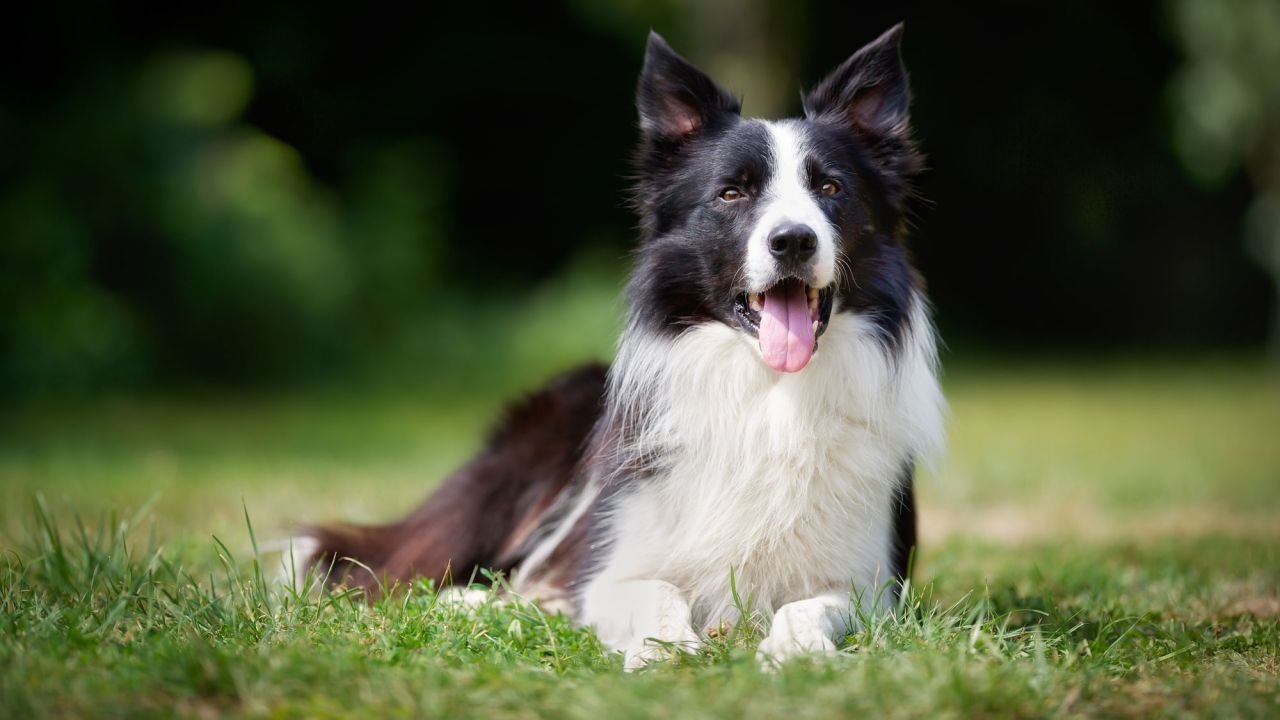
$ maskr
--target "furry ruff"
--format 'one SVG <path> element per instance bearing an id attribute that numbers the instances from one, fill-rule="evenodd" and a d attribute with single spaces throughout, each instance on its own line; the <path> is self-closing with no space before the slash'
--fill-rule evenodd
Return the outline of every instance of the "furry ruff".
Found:
<path id="1" fill-rule="evenodd" d="M 858 51 L 806 96 L 803 117 L 777 121 L 742 118 L 737 99 L 651 34 L 637 93 L 641 132 L 633 200 L 642 230 L 623 335 L 613 365 L 569 372 L 512 409 L 482 451 L 405 520 L 379 527 L 317 527 L 304 532 L 302 566 L 325 569 L 331 581 L 362 586 L 372 595 L 396 581 L 424 575 L 442 582 L 472 580 L 481 567 L 510 573 L 514 590 L 591 627 L 635 669 L 675 649 L 696 649 L 709 629 L 742 620 L 743 597 L 770 632 L 759 648 L 763 662 L 834 649 L 861 614 L 889 609 L 907 575 L 915 534 L 913 470 L 942 447 L 945 406 L 936 378 L 936 342 L 924 289 L 903 245 L 912 177 L 923 164 L 910 137 L 907 77 L 899 54 L 900 25 Z"/>

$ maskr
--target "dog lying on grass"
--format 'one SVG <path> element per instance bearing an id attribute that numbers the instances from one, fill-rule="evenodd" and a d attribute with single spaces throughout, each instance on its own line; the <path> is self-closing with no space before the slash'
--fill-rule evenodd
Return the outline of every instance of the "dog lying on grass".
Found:
<path id="1" fill-rule="evenodd" d="M 696 650 L 705 631 L 740 620 L 744 600 L 773 619 L 758 652 L 771 660 L 834 649 L 861 613 L 889 607 L 898 594 L 916 538 L 912 472 L 918 459 L 940 448 L 944 404 L 936 378 L 935 338 L 923 286 L 903 244 L 911 180 L 923 163 L 910 138 L 907 75 L 899 56 L 900 25 L 859 50 L 805 96 L 803 117 L 776 121 L 743 118 L 738 100 L 651 33 L 637 90 L 641 135 L 632 200 L 641 220 L 641 239 L 628 291 L 629 307 L 615 362 L 571 371 L 509 410 L 483 449 L 408 517 L 388 525 L 315 527 L 296 541 L 299 568 L 320 568 L 331 579 L 377 592 L 385 581 L 473 576 L 477 567 L 510 573 L 515 591 L 595 628 L 604 644 L 625 654 L 625 667 L 637 668 L 671 648 Z"/>

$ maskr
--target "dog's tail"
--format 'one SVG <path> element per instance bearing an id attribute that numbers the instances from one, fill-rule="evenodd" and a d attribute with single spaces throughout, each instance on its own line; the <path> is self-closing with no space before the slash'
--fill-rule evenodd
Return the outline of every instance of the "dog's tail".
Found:
<path id="1" fill-rule="evenodd" d="M 511 407 L 480 453 L 446 479 L 442 486 L 411 514 L 400 521 L 384 525 L 337 525 L 306 528 L 295 542 L 296 568 L 325 577 L 328 583 L 361 588 L 372 597 L 419 576 L 442 584 L 487 580 L 479 571 L 489 569 L 507 573 L 524 558 L 528 539 L 539 529 L 540 520 L 570 483 L 586 449 L 588 437 L 602 410 L 606 368 L 592 364 L 561 376 L 522 403 Z"/>
<path id="2" fill-rule="evenodd" d="M 391 549 L 399 539 L 401 522 L 382 525 L 337 524 L 304 528 L 301 535 L 291 541 L 290 552 L 282 557 L 284 577 L 293 579 L 294 586 L 299 589 L 313 587 L 317 580 L 329 586 L 340 585 L 361 588 L 368 597 L 375 597 L 395 582 L 394 576 L 379 575 L 379 569 L 386 569 Z"/>

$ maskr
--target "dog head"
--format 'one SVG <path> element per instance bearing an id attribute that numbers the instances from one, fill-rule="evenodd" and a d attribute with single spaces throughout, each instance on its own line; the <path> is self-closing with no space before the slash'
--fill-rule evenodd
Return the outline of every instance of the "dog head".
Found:
<path id="1" fill-rule="evenodd" d="M 698 323 L 719 321 L 752 336 L 766 365 L 781 372 L 798 372 L 808 364 L 834 312 L 866 312 L 892 337 L 900 324 L 916 279 L 899 242 L 910 179 L 922 164 L 909 137 L 907 76 L 899 54 L 900 24 L 858 51 L 804 97 L 804 117 L 770 122 L 740 117 L 740 101 L 676 53 L 656 34 L 650 35 L 637 95 L 642 140 L 638 155 L 635 201 L 645 233 L 631 290 L 633 321 L 674 332 Z"/>

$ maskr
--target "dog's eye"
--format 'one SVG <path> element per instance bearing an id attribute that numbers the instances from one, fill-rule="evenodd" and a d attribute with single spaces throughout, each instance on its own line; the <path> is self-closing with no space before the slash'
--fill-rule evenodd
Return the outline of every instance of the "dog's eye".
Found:
<path id="1" fill-rule="evenodd" d="M 829 180 L 823 182 L 820 189 L 823 195 L 830 197 L 834 196 L 840 192 L 840 186 L 836 182 Z"/>
<path id="2" fill-rule="evenodd" d="M 746 197 L 744 193 L 737 188 L 731 187 L 722 190 L 718 197 L 725 202 L 732 202 L 740 200 Z"/>

